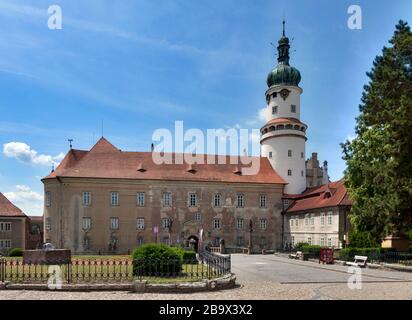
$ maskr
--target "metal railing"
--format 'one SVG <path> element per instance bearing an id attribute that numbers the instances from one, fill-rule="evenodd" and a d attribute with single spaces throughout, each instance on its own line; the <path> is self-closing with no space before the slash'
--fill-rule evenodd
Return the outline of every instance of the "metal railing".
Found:
<path id="1" fill-rule="evenodd" d="M 197 258 L 188 260 L 142 259 L 133 260 L 125 258 L 119 259 L 73 259 L 68 263 L 54 265 L 38 264 L 25 264 L 22 259 L 16 258 L 5 258 L 0 259 L 0 282 L 23 283 L 47 283 L 51 276 L 57 277 L 64 283 L 114 283 L 129 282 L 135 279 L 154 281 L 160 282 L 173 280 L 182 281 L 195 281 L 205 279 L 211 279 L 231 273 L 231 261 L 230 256 L 217 255 L 206 252 L 201 252 Z"/>

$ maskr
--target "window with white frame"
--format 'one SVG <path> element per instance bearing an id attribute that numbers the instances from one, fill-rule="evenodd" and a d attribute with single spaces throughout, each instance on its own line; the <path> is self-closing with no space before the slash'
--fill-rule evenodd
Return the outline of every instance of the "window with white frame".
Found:
<path id="1" fill-rule="evenodd" d="M 200 212 L 196 212 L 195 214 L 194 212 L 194 220 L 197 221 L 201 221 L 201 213 Z"/>
<path id="2" fill-rule="evenodd" d="M 143 218 L 137 218 L 137 224 L 136 226 L 138 230 L 142 230 L 145 229 L 145 219 Z"/>
<path id="3" fill-rule="evenodd" d="M 111 192 L 111 206 L 118 206 L 119 204 L 119 193 L 117 192 Z"/>
<path id="4" fill-rule="evenodd" d="M 244 228 L 244 219 L 240 218 L 238 218 L 236 223 L 237 225 L 237 229 L 239 230 L 243 230 Z"/>
<path id="5" fill-rule="evenodd" d="M 46 191 L 45 194 L 45 205 L 46 207 L 50 207 L 51 205 L 51 193 L 50 191 Z"/>
<path id="6" fill-rule="evenodd" d="M 164 218 L 163 217 L 162 222 L 163 229 L 170 229 L 171 225 L 171 219 L 169 218 Z"/>
<path id="7" fill-rule="evenodd" d="M 113 218 L 110 218 L 110 229 L 113 230 L 118 230 L 119 228 L 119 218 L 115 217 L 111 217 Z"/>
<path id="8" fill-rule="evenodd" d="M 221 196 L 222 198 L 221 194 L 217 193 L 215 195 L 214 193 L 213 202 L 213 206 L 216 207 L 221 207 Z"/>
<path id="9" fill-rule="evenodd" d="M 236 207 L 241 208 L 245 207 L 245 196 L 242 194 L 238 194 L 237 197 L 237 202 Z"/>
<path id="10" fill-rule="evenodd" d="M 137 195 L 137 205 L 140 207 L 144 207 L 145 205 L 145 192 L 138 192 Z"/>
<path id="11" fill-rule="evenodd" d="M 295 237 L 293 236 L 291 236 L 291 244 L 293 248 L 295 245 Z"/>
<path id="12" fill-rule="evenodd" d="M 10 249 L 11 247 L 11 240 L 7 239 L 1 239 L 0 242 L 0 249 Z"/>
<path id="13" fill-rule="evenodd" d="M 308 226 L 309 224 L 309 214 L 305 214 L 305 226 Z"/>
<path id="14" fill-rule="evenodd" d="M 216 229 L 220 229 L 221 227 L 221 220 L 219 219 L 213 219 L 213 228 Z"/>
<path id="15" fill-rule="evenodd" d="M 299 225 L 299 216 L 295 216 L 295 226 L 298 227 Z"/>
<path id="16" fill-rule="evenodd" d="M 320 214 L 320 225 L 323 225 L 321 226 L 325 225 L 325 214 L 326 213 L 322 212 Z"/>
<path id="17" fill-rule="evenodd" d="M 260 195 L 260 208 L 267 208 L 267 195 Z"/>
<path id="18" fill-rule="evenodd" d="M 329 211 L 327 214 L 327 221 L 328 225 L 332 225 L 333 221 L 333 218 L 332 211 Z"/>
<path id="19" fill-rule="evenodd" d="M 137 240 L 137 246 L 140 246 L 144 244 L 144 239 L 142 237 L 138 237 Z"/>
<path id="20" fill-rule="evenodd" d="M 91 205 L 91 192 L 87 191 L 83 192 L 83 206 L 85 206 L 86 207 Z"/>
<path id="21" fill-rule="evenodd" d="M 291 105 L 291 111 L 292 113 L 296 113 L 296 105 Z"/>
<path id="22" fill-rule="evenodd" d="M 171 206 L 172 204 L 172 196 L 171 192 L 164 192 L 163 195 L 163 206 Z"/>
<path id="23" fill-rule="evenodd" d="M 292 170 L 290 169 L 288 169 L 288 176 L 292 176 Z"/>
<path id="24" fill-rule="evenodd" d="M 91 228 L 92 223 L 92 219 L 89 217 L 83 217 L 83 230 L 90 230 Z"/>
<path id="25" fill-rule="evenodd" d="M 11 231 L 11 223 L 7 222 L 3 222 L 1 223 L 0 224 L 0 231 L 7 232 Z"/>
<path id="26" fill-rule="evenodd" d="M 327 245 L 328 247 L 332 247 L 332 238 L 328 238 L 327 241 L 328 242 Z"/>
<path id="27" fill-rule="evenodd" d="M 260 219 L 260 229 L 262 230 L 266 230 L 267 228 L 267 220 L 265 219 Z"/>
<path id="28" fill-rule="evenodd" d="M 290 226 L 293 227 L 294 225 L 294 216 L 291 217 L 289 223 L 290 221 Z"/>
<path id="29" fill-rule="evenodd" d="M 189 207 L 196 207 L 198 202 L 197 195 L 196 193 L 191 193 L 190 192 L 188 202 Z"/>
<path id="30" fill-rule="evenodd" d="M 320 246 L 323 247 L 325 246 L 325 239 L 326 238 L 322 237 L 320 239 Z"/>
<path id="31" fill-rule="evenodd" d="M 315 225 L 315 218 L 314 214 L 311 214 L 310 217 L 311 224 L 312 226 Z"/>
<path id="32" fill-rule="evenodd" d="M 47 230 L 51 230 L 51 218 L 46 218 L 45 221 L 45 229 Z"/>
<path id="33" fill-rule="evenodd" d="M 292 157 L 292 150 L 289 149 L 288 152 L 288 157 Z"/>
<path id="34" fill-rule="evenodd" d="M 312 237 L 308 237 L 307 239 L 307 243 L 310 245 L 312 245 Z"/>
<path id="35" fill-rule="evenodd" d="M 272 158 L 273 156 L 273 152 L 269 152 L 269 158 Z"/>

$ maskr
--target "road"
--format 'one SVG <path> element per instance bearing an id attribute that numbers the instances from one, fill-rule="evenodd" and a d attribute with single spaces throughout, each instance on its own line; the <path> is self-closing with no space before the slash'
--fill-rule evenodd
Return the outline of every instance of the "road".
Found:
<path id="1" fill-rule="evenodd" d="M 412 299 L 412 273 L 366 269 L 362 269 L 361 289 L 349 289 L 347 280 L 353 275 L 348 273 L 348 267 L 337 265 L 320 265 L 314 262 L 292 260 L 287 258 L 273 255 L 232 255 L 232 270 L 237 276 L 238 287 L 234 289 L 216 292 L 188 294 L 137 294 L 122 292 L 94 292 L 86 293 L 58 292 L 24 291 L 0 291 L 0 300 L 15 299 L 58 300 L 63 299 L 86 300 L 145 300 L 149 299 L 168 300 L 204 299 L 209 300 L 249 300 L 253 299 L 270 300 L 283 300 L 300 299 L 311 300 L 334 299 Z"/>

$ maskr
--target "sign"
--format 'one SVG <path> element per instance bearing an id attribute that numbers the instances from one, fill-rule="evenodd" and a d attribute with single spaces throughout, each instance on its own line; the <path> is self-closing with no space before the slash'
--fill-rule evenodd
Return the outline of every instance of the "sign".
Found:
<path id="1" fill-rule="evenodd" d="M 327 248 L 323 248 L 320 250 L 320 254 L 319 263 L 328 264 L 333 264 L 334 262 L 333 253 L 333 249 Z"/>
<path id="2" fill-rule="evenodd" d="M 158 234 L 159 232 L 159 227 L 158 226 L 154 226 L 153 229 L 153 233 Z"/>

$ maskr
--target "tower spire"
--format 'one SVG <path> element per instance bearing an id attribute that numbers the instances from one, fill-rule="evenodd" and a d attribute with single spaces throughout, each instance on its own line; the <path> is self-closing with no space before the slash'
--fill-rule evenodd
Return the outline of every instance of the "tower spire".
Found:
<path id="1" fill-rule="evenodd" d="M 285 32 L 285 18 L 283 18 L 283 29 L 282 36 L 278 42 L 278 48 L 277 46 L 278 52 L 278 63 L 280 64 L 289 65 L 289 58 L 290 60 L 289 52 L 290 46 L 289 42 L 289 38 L 286 37 Z"/>
<path id="2" fill-rule="evenodd" d="M 283 18 L 283 33 L 282 34 L 284 38 L 285 36 L 285 15 Z"/>

